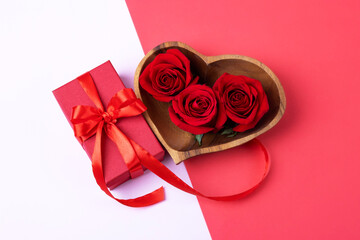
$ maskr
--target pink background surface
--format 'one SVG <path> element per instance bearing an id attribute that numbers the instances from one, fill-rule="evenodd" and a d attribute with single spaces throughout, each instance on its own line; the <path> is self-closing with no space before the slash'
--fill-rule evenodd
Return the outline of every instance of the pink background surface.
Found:
<path id="1" fill-rule="evenodd" d="M 158 0 L 147 2 L 136 0 L 128 0 L 127 3 L 145 53 L 162 42 L 173 40 L 185 42 L 200 52 L 207 55 L 230 54 L 246 55 L 260 60 L 273 70 L 283 84 L 287 99 L 287 108 L 284 116 L 278 125 L 260 137 L 272 155 L 272 168 L 264 185 L 248 198 L 234 202 L 217 202 L 199 198 L 199 202 L 211 235 L 213 239 L 233 239 L 237 237 L 245 239 L 360 239 L 360 183 L 359 179 L 360 157 L 358 149 L 360 128 L 358 122 L 360 114 L 360 83 L 359 70 L 360 46 L 360 2 L 355 0 L 341 1 L 264 1 L 260 0 L 250 1 L 170 1 Z M 189 160 L 185 164 L 194 187 L 212 194 L 229 193 L 247 187 L 259 177 L 262 165 L 261 157 L 249 145 Z"/>

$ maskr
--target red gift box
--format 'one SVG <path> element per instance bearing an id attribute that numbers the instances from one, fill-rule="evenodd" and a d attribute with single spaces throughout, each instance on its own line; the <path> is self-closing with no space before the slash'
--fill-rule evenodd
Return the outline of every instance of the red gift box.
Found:
<path id="1" fill-rule="evenodd" d="M 142 115 L 118 119 L 116 125 L 124 134 L 137 143 L 160 161 L 164 158 L 164 151 L 148 125 Z M 130 174 L 126 165 L 115 144 L 106 136 L 104 136 L 102 141 L 103 168 L 105 181 L 108 188 L 113 189 L 130 178 Z M 111 98 L 120 90 L 125 87 L 109 60 L 103 64 L 95 68 L 89 72 L 95 84 L 104 107 L 106 107 Z M 54 95 L 71 126 L 70 120 L 72 112 L 72 108 L 77 105 L 82 105 L 95 106 L 83 89 L 77 79 L 76 79 L 53 91 Z M 95 142 L 95 136 L 93 136 L 81 144 L 91 160 Z"/>

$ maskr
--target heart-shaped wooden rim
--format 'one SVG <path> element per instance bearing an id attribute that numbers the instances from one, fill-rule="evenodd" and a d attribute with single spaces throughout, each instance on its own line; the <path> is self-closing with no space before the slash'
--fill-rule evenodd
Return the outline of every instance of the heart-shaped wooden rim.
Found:
<path id="1" fill-rule="evenodd" d="M 147 53 L 136 69 L 134 86 L 136 95 L 144 102 L 148 109 L 144 114 L 146 120 L 153 131 L 162 144 L 167 150 L 176 164 L 177 164 L 188 158 L 201 154 L 219 151 L 238 146 L 249 141 L 272 128 L 280 120 L 284 113 L 286 105 L 286 100 L 283 88 L 279 80 L 269 68 L 259 61 L 246 56 L 234 55 L 204 56 L 187 45 L 180 42 L 166 42 L 159 45 Z M 171 48 L 179 49 L 182 53 L 190 59 L 192 70 L 195 75 L 199 75 L 200 79 L 204 78 L 206 82 L 213 83 L 219 76 L 225 72 L 235 75 L 244 75 L 259 80 L 262 84 L 268 98 L 270 109 L 254 128 L 231 138 L 218 134 L 209 133 L 204 135 L 202 147 L 198 145 L 193 135 L 180 129 L 172 123 L 168 115 L 167 110 L 169 103 L 159 102 L 140 87 L 139 80 L 140 75 L 145 68 L 159 53 L 162 53 Z"/>

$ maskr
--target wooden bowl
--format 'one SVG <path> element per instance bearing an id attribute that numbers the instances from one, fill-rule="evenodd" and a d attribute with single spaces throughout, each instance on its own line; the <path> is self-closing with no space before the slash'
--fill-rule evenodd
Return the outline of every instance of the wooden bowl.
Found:
<path id="1" fill-rule="evenodd" d="M 134 86 L 136 95 L 144 102 L 148 109 L 144 114 L 146 120 L 155 134 L 162 144 L 167 150 L 177 165 L 184 160 L 197 155 L 224 150 L 240 145 L 249 141 L 272 128 L 280 119 L 284 112 L 286 104 L 286 100 L 283 88 L 277 77 L 269 68 L 259 61 L 249 57 L 238 55 L 205 56 L 199 53 L 184 43 L 178 42 L 166 42 L 159 45 L 147 53 L 138 66 L 135 73 L 135 82 Z M 259 80 L 262 84 L 268 98 L 269 104 L 269 110 L 258 123 L 254 128 L 242 133 L 238 133 L 235 137 L 227 137 L 223 135 L 211 133 L 204 134 L 201 147 L 197 142 L 192 134 L 182 130 L 175 125 L 170 119 L 168 112 L 169 103 L 159 102 L 139 86 L 139 76 L 145 68 L 158 54 L 166 52 L 166 50 L 172 48 L 179 49 L 191 62 L 191 69 L 194 75 L 199 76 L 201 82 L 206 82 L 210 87 L 225 72 L 235 75 L 244 75 Z"/>

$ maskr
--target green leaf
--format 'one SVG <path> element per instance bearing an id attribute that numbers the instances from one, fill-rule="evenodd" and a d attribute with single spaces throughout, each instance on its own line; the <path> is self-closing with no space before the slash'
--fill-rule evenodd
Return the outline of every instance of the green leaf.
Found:
<path id="1" fill-rule="evenodd" d="M 224 129 L 222 133 L 221 134 L 221 135 L 232 134 L 234 132 L 232 128 L 228 128 Z"/>
<path id="2" fill-rule="evenodd" d="M 233 137 L 237 135 L 237 132 L 233 132 L 233 133 L 227 136 L 228 137 Z"/>
<path id="3" fill-rule="evenodd" d="M 197 134 L 199 135 L 195 135 L 195 138 L 199 144 L 200 147 L 202 144 L 202 139 L 204 135 L 205 134 Z"/>

